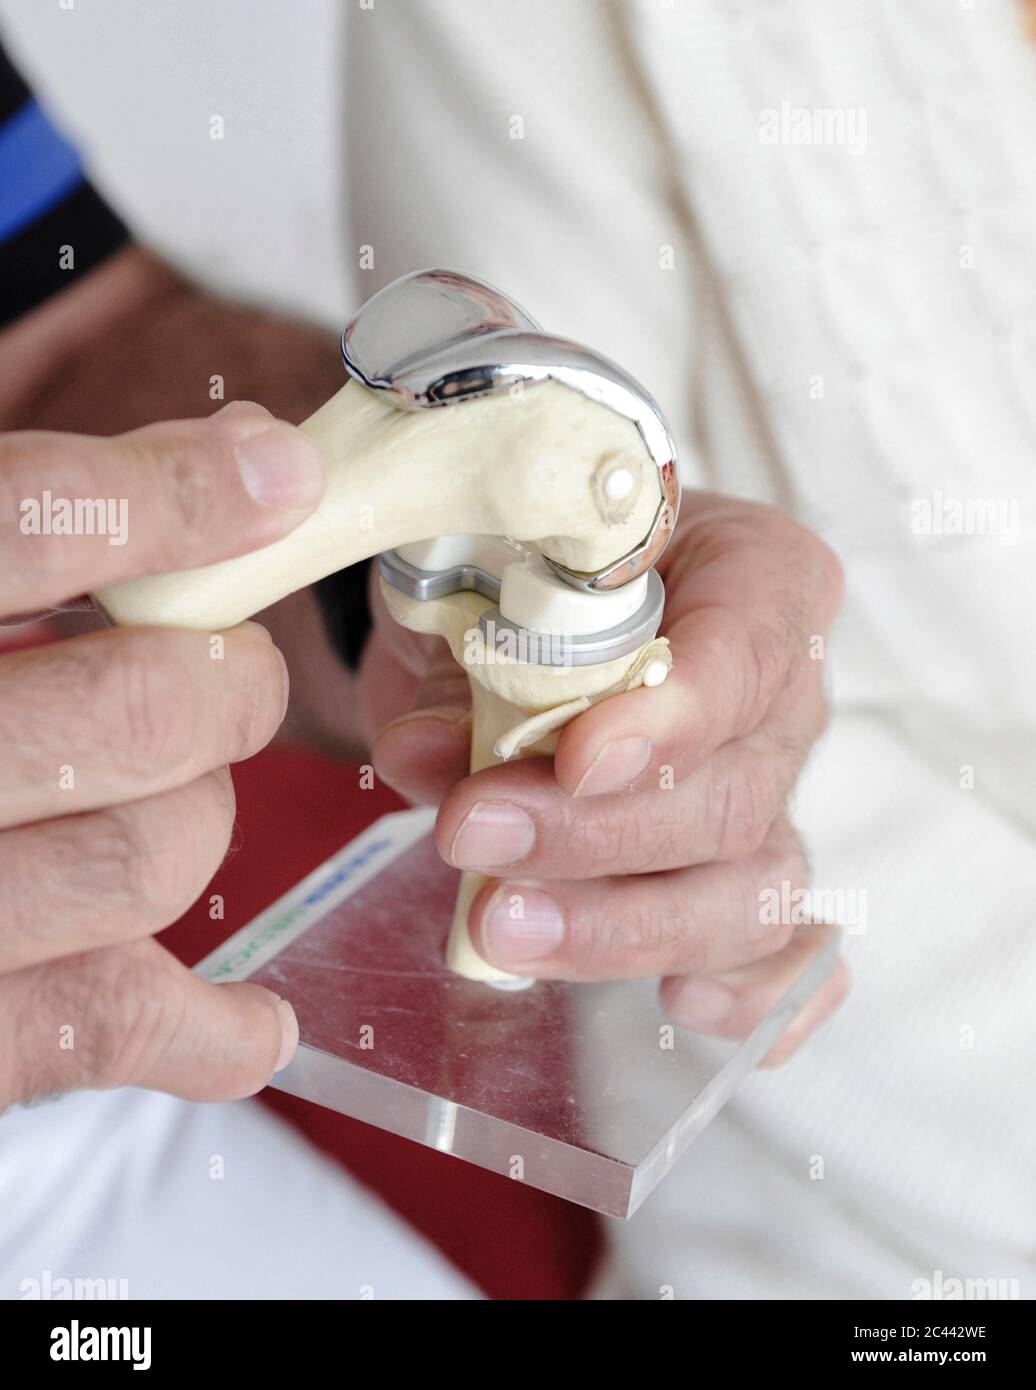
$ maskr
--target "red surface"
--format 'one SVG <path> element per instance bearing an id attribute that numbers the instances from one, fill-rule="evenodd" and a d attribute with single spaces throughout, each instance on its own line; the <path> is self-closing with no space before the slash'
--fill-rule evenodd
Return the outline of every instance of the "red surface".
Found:
<path id="1" fill-rule="evenodd" d="M 578 1297 L 585 1287 L 600 1249 L 600 1229 L 593 1214 L 529 1187 L 293 1097 L 268 1089 L 260 1099 L 368 1186 L 426 1236 L 491 1297 L 507 1299 L 562 1299 Z M 238 827 L 231 853 L 197 906 L 161 936 L 164 944 L 192 965 L 384 812 L 400 809 L 402 803 L 387 789 L 360 790 L 358 770 L 290 747 L 277 746 L 233 769 L 238 803 Z M 207 912 L 210 892 L 224 896 L 226 919 L 212 923 Z"/>

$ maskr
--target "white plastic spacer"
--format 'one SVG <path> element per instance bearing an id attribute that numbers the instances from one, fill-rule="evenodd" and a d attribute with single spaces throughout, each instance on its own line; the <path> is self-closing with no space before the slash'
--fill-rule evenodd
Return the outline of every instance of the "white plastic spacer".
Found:
<path id="1" fill-rule="evenodd" d="M 603 491 L 606 498 L 612 502 L 620 502 L 626 499 L 632 491 L 635 484 L 634 474 L 628 468 L 617 468 L 607 475 L 603 485 Z"/>
<path id="2" fill-rule="evenodd" d="M 530 556 L 523 561 L 507 565 L 502 571 L 499 607 L 502 616 L 518 626 L 542 632 L 584 636 L 607 630 L 625 621 L 643 606 L 647 593 L 647 575 L 642 575 L 628 584 L 610 591 L 593 593 L 577 590 L 557 579 L 538 556 Z"/>

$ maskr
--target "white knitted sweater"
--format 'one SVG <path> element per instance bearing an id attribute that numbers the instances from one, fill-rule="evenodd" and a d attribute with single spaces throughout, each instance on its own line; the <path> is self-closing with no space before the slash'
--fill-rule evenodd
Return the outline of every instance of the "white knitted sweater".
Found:
<path id="1" fill-rule="evenodd" d="M 866 929 L 847 943 L 856 988 L 842 1012 L 784 1072 L 756 1076 L 627 1228 L 614 1228 L 612 1287 L 650 1298 L 670 1284 L 679 1296 L 908 1297 L 933 1276 L 1020 1279 L 1022 1296 L 1036 1296 L 1036 280 L 1036 50 L 1010 0 L 654 0 L 595 3 L 576 0 L 422 0 L 353 11 L 346 42 L 352 238 L 375 254 L 361 291 L 421 263 L 455 265 L 502 284 L 547 324 L 615 356 L 651 388 L 681 436 L 687 480 L 782 504 L 813 526 L 839 551 L 848 569 L 849 601 L 830 651 L 836 716 L 795 801 L 818 885 L 867 893 Z M 998 535 L 951 534 L 960 513 L 974 532 L 986 516 Z"/>

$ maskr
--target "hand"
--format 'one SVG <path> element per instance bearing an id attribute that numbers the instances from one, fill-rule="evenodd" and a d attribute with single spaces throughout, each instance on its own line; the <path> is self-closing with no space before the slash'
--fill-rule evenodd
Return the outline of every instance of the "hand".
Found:
<path id="1" fill-rule="evenodd" d="M 476 897 L 469 916 L 473 940 L 487 961 L 516 973 L 572 981 L 660 975 L 663 1005 L 678 1023 L 723 1038 L 742 1038 L 761 1020 L 828 937 L 824 927 L 772 924 L 761 908 L 763 890 L 806 887 L 807 864 L 784 807 L 804 760 L 826 723 L 822 660 L 814 659 L 841 602 L 842 580 L 838 560 L 819 539 L 774 509 L 701 493 L 685 497 L 681 523 L 659 567 L 668 593 L 662 633 L 670 640 L 674 666 L 662 687 L 632 691 L 592 707 L 563 730 L 554 759 L 531 758 L 465 776 L 469 734 L 467 677 L 438 642 L 396 629 L 375 597 L 376 626 L 361 671 L 367 711 L 403 715 L 381 731 L 372 754 L 380 776 L 414 800 L 441 801 L 436 830 L 438 849 L 450 864 L 496 876 Z M 766 1060 L 780 1062 L 838 1005 L 848 987 L 842 963 Z M 515 893 L 523 899 L 523 921 L 513 922 L 508 904 Z"/>
<path id="2" fill-rule="evenodd" d="M 254 1093 L 289 1059 L 299 1036 L 291 1007 L 266 990 L 246 983 L 217 987 L 199 980 L 150 938 L 184 911 L 212 876 L 227 848 L 236 809 L 228 763 L 248 757 L 272 738 L 288 701 L 285 664 L 263 628 L 249 622 L 222 635 L 222 652 L 207 632 L 113 628 L 0 657 L 0 738 L 7 752 L 0 766 L 0 1108 L 39 1095 L 81 1087 L 145 1086 L 202 1101 Z M 58 608 L 75 596 L 131 576 L 210 563 L 270 543 L 296 526 L 316 505 L 325 487 L 322 462 L 306 438 L 259 407 L 239 403 L 206 420 L 163 423 L 109 439 L 38 432 L 0 435 L 0 570 L 6 615 Z M 32 534 L 32 499 L 41 503 L 45 489 L 55 499 L 115 499 L 107 534 Z"/>

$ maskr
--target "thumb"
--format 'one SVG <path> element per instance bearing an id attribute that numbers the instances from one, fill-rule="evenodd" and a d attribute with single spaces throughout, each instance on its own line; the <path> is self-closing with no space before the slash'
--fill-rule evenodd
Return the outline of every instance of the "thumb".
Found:
<path id="1" fill-rule="evenodd" d="M 266 546 L 295 528 L 318 504 L 327 483 L 323 460 L 309 437 L 255 405 L 235 402 L 207 419 L 164 422 L 111 438 L 44 432 L 17 432 L 0 437 L 0 490 L 22 501 L 0 519 L 0 569 L 7 580 L 4 606 L 9 613 L 51 607 L 85 591 L 96 591 L 123 579 L 201 566 Z"/>

